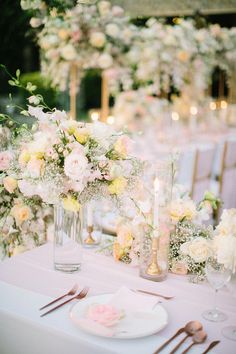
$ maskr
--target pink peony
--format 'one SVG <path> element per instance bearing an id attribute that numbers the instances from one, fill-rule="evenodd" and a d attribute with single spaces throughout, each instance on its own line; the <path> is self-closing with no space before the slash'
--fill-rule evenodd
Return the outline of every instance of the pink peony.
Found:
<path id="1" fill-rule="evenodd" d="M 13 157 L 11 152 L 7 151 L 4 151 L 0 152 L 0 171 L 3 171 L 9 168 L 10 164 L 11 161 Z"/>
<path id="2" fill-rule="evenodd" d="M 99 305 L 95 304 L 90 306 L 88 310 L 87 317 L 88 319 L 96 322 L 106 327 L 110 327 L 113 326 L 118 323 L 122 316 L 122 312 L 111 305 L 105 305 L 107 304 L 102 305 L 98 304 Z"/>

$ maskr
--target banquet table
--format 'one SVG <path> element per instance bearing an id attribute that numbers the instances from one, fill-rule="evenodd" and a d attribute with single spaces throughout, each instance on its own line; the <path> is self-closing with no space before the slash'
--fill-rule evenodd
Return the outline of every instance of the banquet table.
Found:
<path id="1" fill-rule="evenodd" d="M 212 340 L 221 340 L 220 344 L 213 349 L 210 353 L 217 353 L 232 354 L 236 353 L 236 343 L 223 337 L 221 333 L 222 328 L 231 324 L 236 324 L 236 301 L 225 287 L 218 295 L 218 305 L 228 316 L 228 320 L 221 323 L 206 322 L 201 315 L 203 311 L 212 307 L 213 303 L 213 291 L 207 283 L 195 284 L 189 282 L 186 276 L 169 274 L 167 280 L 160 283 L 153 282 L 140 278 L 138 268 L 119 262 L 115 262 L 113 258 L 99 253 L 95 250 L 84 250 L 83 262 L 81 271 L 73 274 L 67 274 L 53 270 L 53 246 L 51 242 L 47 244 L 4 261 L 0 263 L 0 314 L 1 318 L 0 349 L 0 354 L 63 354 L 67 353 L 88 354 L 150 354 L 179 328 L 191 320 L 199 320 L 203 325 L 208 337 L 205 343 L 193 347 L 190 352 L 201 354 Z M 86 285 L 90 287 L 89 296 L 108 293 L 113 293 L 123 285 L 133 289 L 140 289 L 152 291 L 175 296 L 172 300 L 162 300 L 162 305 L 168 313 L 168 325 L 159 333 L 146 337 L 135 339 L 124 339 L 104 338 L 93 336 L 82 331 L 69 319 L 69 311 L 71 304 L 65 306 L 45 317 L 40 318 L 38 309 L 53 298 L 62 294 L 70 289 L 77 282 L 81 288 Z M 189 338 L 181 348 L 182 350 L 192 342 Z M 162 352 L 166 354 L 170 352 L 171 346 Z M 177 353 L 181 353 L 180 349 Z"/>

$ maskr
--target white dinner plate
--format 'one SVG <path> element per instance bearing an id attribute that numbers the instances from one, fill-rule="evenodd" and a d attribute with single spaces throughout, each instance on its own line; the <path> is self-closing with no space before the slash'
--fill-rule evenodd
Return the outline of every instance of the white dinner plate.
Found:
<path id="1" fill-rule="evenodd" d="M 70 311 L 70 317 L 74 324 L 81 329 L 91 334 L 104 337 L 124 339 L 129 339 L 143 337 L 151 335 L 156 333 L 163 329 L 167 325 L 168 321 L 168 315 L 166 311 L 162 306 L 158 304 L 150 311 L 144 311 L 130 312 L 126 313 L 124 318 L 122 318 L 118 324 L 112 328 L 113 333 L 112 336 L 104 333 L 97 333 L 96 329 L 84 324 L 83 321 L 85 318 L 89 305 L 94 304 L 105 304 L 109 302 L 113 295 L 111 294 L 102 295 L 90 297 L 81 300 L 72 307 Z"/>

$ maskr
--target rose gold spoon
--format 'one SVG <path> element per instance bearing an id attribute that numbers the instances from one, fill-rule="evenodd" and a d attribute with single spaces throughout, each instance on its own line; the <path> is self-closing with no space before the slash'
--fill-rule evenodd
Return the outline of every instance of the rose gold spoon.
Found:
<path id="1" fill-rule="evenodd" d="M 202 324 L 198 321 L 192 321 L 188 323 L 187 324 L 185 327 L 185 332 L 187 333 L 185 337 L 178 343 L 170 353 L 171 354 L 175 353 L 177 350 L 184 342 L 188 337 L 192 336 L 197 332 L 203 329 Z"/>
<path id="2" fill-rule="evenodd" d="M 189 321 L 185 326 L 185 327 L 180 328 L 177 332 L 155 351 L 154 354 L 158 354 L 159 353 L 174 339 L 180 334 L 184 332 L 188 333 L 187 337 L 185 337 L 185 339 L 190 335 L 189 332 L 192 335 L 196 332 L 202 329 L 202 325 L 200 322 L 196 321 Z"/>
<path id="3" fill-rule="evenodd" d="M 199 331 L 198 331 L 193 335 L 192 339 L 193 343 L 188 346 L 181 354 L 186 354 L 194 345 L 204 343 L 207 337 L 207 336 L 206 332 L 202 330 Z"/>

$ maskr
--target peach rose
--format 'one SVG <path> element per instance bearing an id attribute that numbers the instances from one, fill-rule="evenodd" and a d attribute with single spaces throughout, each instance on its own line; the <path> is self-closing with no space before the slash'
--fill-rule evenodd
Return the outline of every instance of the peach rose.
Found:
<path id="1" fill-rule="evenodd" d="M 114 257 L 115 261 L 119 261 L 122 256 L 123 256 L 124 252 L 123 250 L 118 242 L 114 242 L 113 247 L 113 259 Z"/>
<path id="2" fill-rule="evenodd" d="M 17 181 L 13 178 L 9 176 L 8 176 L 4 178 L 3 181 L 4 188 L 10 193 L 13 193 L 17 187 Z"/>
<path id="3" fill-rule="evenodd" d="M 30 207 L 21 204 L 17 204 L 12 208 L 10 213 L 15 219 L 17 226 L 20 226 L 23 222 L 28 220 L 31 219 L 32 215 L 32 213 Z"/>

